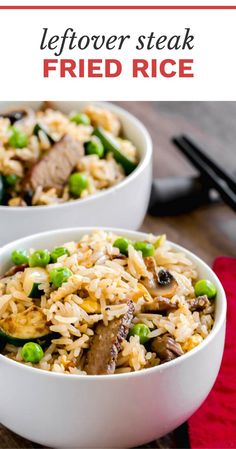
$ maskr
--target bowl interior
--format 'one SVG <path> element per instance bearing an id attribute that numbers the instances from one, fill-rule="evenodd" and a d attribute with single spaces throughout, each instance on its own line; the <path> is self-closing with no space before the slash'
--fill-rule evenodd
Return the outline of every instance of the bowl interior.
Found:
<path id="1" fill-rule="evenodd" d="M 53 101 L 52 103 L 54 108 L 65 113 L 69 113 L 75 111 L 79 111 L 83 110 L 86 106 L 92 104 L 97 105 L 112 111 L 121 119 L 122 129 L 124 136 L 131 140 L 137 148 L 140 156 L 140 162 L 142 162 L 147 152 L 147 141 L 149 138 L 148 134 L 145 128 L 140 121 L 131 114 L 125 110 L 113 104 L 108 102 L 104 102 L 66 101 Z M 29 107 L 35 110 L 39 109 L 43 102 L 37 101 L 20 101 L 16 102 L 10 101 L 0 101 L 0 112 L 6 112 L 10 110 L 19 109 L 25 107 Z"/>

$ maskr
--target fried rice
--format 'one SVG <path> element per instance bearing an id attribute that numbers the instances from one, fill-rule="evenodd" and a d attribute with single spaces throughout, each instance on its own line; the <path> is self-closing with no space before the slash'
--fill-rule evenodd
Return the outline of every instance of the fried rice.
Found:
<path id="1" fill-rule="evenodd" d="M 15 207 L 58 204 L 80 198 L 85 198 L 120 183 L 127 175 L 123 166 L 110 150 L 106 148 L 103 156 L 86 153 L 86 144 L 94 139 L 94 131 L 98 127 L 105 131 L 113 140 L 121 154 L 129 160 L 135 166 L 138 162 L 138 152 L 134 145 L 123 136 L 120 120 L 114 113 L 107 109 L 92 105 L 88 105 L 82 112 L 86 115 L 87 124 L 77 123 L 75 118 L 78 112 L 72 111 L 69 115 L 54 109 L 53 105 L 37 111 L 28 108 L 14 113 L 0 115 L 0 204 Z M 25 182 L 40 161 L 48 155 L 57 142 L 61 142 L 64 136 L 68 136 L 75 141 L 81 143 L 84 153 L 73 167 L 71 173 L 81 173 L 86 176 L 87 184 L 81 193 L 74 195 L 69 188 L 68 178 L 64 180 L 61 186 L 55 185 L 45 186 L 38 182 L 36 187 L 25 191 Z M 20 143 L 14 138 L 14 133 L 20 133 Z M 14 114 L 19 115 L 15 121 Z"/>
<path id="2" fill-rule="evenodd" d="M 191 350 L 207 337 L 214 323 L 214 301 L 206 301 L 203 307 L 191 309 L 190 305 L 196 298 L 194 287 L 199 277 L 197 270 L 193 263 L 184 253 L 176 251 L 164 236 L 148 235 L 147 240 L 154 248 L 153 256 L 148 258 L 135 248 L 134 242 L 129 242 L 128 254 L 124 255 L 114 243 L 119 236 L 103 231 L 94 231 L 85 235 L 77 242 L 68 242 L 63 245 L 69 253 L 62 256 L 54 263 L 47 264 L 44 268 L 48 275 L 54 268 L 65 267 L 71 269 L 71 277 L 58 288 L 53 287 L 49 280 L 40 285 L 41 297 L 36 299 L 29 297 L 24 289 L 24 278 L 27 268 L 12 275 L 7 274 L 0 281 L 0 330 L 5 320 L 36 306 L 44 315 L 49 329 L 54 336 L 44 349 L 44 354 L 39 363 L 26 362 L 27 364 L 43 370 L 61 373 L 86 375 L 86 357 L 91 347 L 98 323 L 108 326 L 113 321 L 127 314 L 128 300 L 134 304 L 134 311 L 130 329 L 138 323 L 144 324 L 149 328 L 148 343 L 141 344 L 139 336 L 130 332 L 121 342 L 113 373 L 127 373 L 156 366 Z M 154 299 L 151 287 L 153 280 L 153 272 L 150 268 L 150 262 L 158 272 L 167 273 L 174 287 L 172 294 L 163 288 L 163 304 L 168 304 L 168 308 L 150 312 Z M 164 360 L 161 353 L 153 351 L 152 342 L 164 337 L 179 350 L 170 353 L 174 356 Z M 25 363 L 22 356 L 22 347 L 7 343 L 3 351 L 4 355 L 18 362 Z"/>

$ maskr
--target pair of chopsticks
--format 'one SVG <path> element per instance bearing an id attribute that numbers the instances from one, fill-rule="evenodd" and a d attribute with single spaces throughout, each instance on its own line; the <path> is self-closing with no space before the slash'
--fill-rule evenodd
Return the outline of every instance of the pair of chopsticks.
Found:
<path id="1" fill-rule="evenodd" d="M 189 137 L 184 135 L 173 138 L 173 142 L 189 160 L 196 168 L 201 174 L 203 178 L 210 188 L 217 190 L 221 197 L 224 202 L 236 212 L 236 181 L 231 175 L 227 173 L 216 163 L 199 148 Z"/>

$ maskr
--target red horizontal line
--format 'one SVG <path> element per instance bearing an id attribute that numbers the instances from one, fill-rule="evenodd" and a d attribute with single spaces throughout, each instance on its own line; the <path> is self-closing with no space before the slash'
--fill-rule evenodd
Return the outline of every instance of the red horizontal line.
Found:
<path id="1" fill-rule="evenodd" d="M 236 5 L 0 5 L 0 10 L 236 10 Z"/>

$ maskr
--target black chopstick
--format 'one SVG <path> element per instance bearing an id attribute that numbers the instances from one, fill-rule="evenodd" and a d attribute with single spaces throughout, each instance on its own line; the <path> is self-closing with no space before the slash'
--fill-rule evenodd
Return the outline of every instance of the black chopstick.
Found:
<path id="1" fill-rule="evenodd" d="M 222 168 L 211 159 L 196 145 L 194 141 L 187 136 L 183 134 L 182 138 L 191 146 L 195 153 L 196 154 L 207 164 L 213 169 L 215 173 L 225 180 L 231 189 L 236 193 L 236 180 L 230 174 L 225 172 Z"/>
<path id="2" fill-rule="evenodd" d="M 173 142 L 181 151 L 192 163 L 199 171 L 210 186 L 216 189 L 220 194 L 225 203 L 229 205 L 236 212 L 236 183 L 230 175 L 225 172 L 214 162 L 205 154 L 186 136 L 180 136 L 173 138 Z"/>

